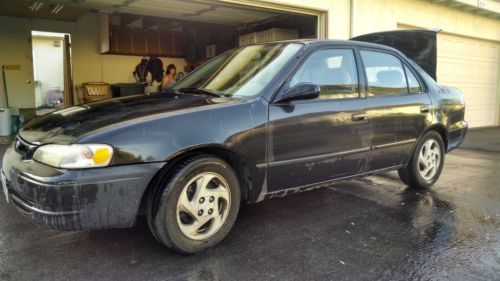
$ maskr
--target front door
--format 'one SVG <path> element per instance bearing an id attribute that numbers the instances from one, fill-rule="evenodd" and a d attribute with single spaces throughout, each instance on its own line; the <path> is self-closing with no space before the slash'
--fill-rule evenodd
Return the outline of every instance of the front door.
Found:
<path id="1" fill-rule="evenodd" d="M 365 170 L 367 153 L 370 146 L 370 141 L 368 137 L 370 124 L 366 114 L 367 102 L 365 98 L 360 96 L 359 75 L 353 49 L 320 49 L 311 54 L 285 84 L 285 90 L 300 83 L 311 83 L 320 86 L 321 91 L 319 98 L 312 100 L 293 101 L 280 104 L 271 104 L 269 109 L 268 150 L 268 192 L 304 186 L 364 172 Z"/>

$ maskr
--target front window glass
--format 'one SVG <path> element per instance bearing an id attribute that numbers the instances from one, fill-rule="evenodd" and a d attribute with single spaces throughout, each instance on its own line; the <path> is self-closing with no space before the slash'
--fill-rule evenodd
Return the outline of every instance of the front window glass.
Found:
<path id="1" fill-rule="evenodd" d="M 258 94 L 276 75 L 293 56 L 296 55 L 303 44 L 278 43 L 276 44 L 265 44 L 249 46 L 229 51 L 223 54 L 199 68 L 182 80 L 178 82 L 173 86 L 173 90 L 181 91 L 187 88 L 195 88 L 204 90 L 226 96 L 252 96 Z"/>
<path id="2" fill-rule="evenodd" d="M 311 55 L 293 77 L 290 83 L 290 87 L 302 83 L 311 83 L 320 86 L 320 99 L 331 99 L 354 98 L 359 97 L 357 72 L 356 67 L 353 50 L 347 49 L 329 49 L 318 51 Z"/>

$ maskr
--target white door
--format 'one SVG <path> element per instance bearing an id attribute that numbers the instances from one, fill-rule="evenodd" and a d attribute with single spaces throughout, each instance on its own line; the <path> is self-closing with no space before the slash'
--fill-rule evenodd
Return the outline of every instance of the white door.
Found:
<path id="1" fill-rule="evenodd" d="M 497 42 L 476 39 L 443 33 L 438 33 L 437 38 L 437 80 L 439 84 L 459 88 L 464 94 L 466 105 L 466 119 L 469 123 L 470 127 L 477 127 L 498 125 L 497 109 L 499 105 L 498 91 L 500 44 Z"/>

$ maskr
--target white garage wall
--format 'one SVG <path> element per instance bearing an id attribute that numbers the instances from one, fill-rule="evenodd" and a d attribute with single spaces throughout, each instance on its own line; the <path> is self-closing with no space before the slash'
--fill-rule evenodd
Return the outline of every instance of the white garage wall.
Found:
<path id="1" fill-rule="evenodd" d="M 464 35 L 472 37 L 481 38 L 489 40 L 500 41 L 500 21 L 487 17 L 465 12 L 436 3 L 434 5 L 431 1 L 413 0 L 386 0 L 382 1 L 364 0 L 355 0 L 356 17 L 353 28 L 353 36 L 380 31 L 392 30 L 396 30 L 399 24 L 424 28 L 434 28 L 441 29 L 445 32 Z"/>

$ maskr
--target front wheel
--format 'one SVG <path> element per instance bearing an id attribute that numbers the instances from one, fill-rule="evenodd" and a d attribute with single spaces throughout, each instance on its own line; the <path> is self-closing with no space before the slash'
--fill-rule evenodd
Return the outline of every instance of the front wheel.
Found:
<path id="1" fill-rule="evenodd" d="M 210 156 L 202 155 L 187 160 L 176 166 L 165 180 L 159 183 L 160 192 L 156 192 L 156 197 L 148 208 L 148 217 L 151 230 L 158 241 L 180 252 L 190 254 L 198 252 L 217 244 L 225 238 L 234 224 L 237 216 L 240 204 L 240 188 L 236 175 L 228 164 L 220 159 Z"/>
<path id="2" fill-rule="evenodd" d="M 415 188 L 427 188 L 431 186 L 436 182 L 440 175 L 443 167 L 445 153 L 444 144 L 441 135 L 435 131 L 429 131 L 421 138 L 408 164 L 405 168 L 398 170 L 399 175 L 402 181 L 409 186 Z"/>

